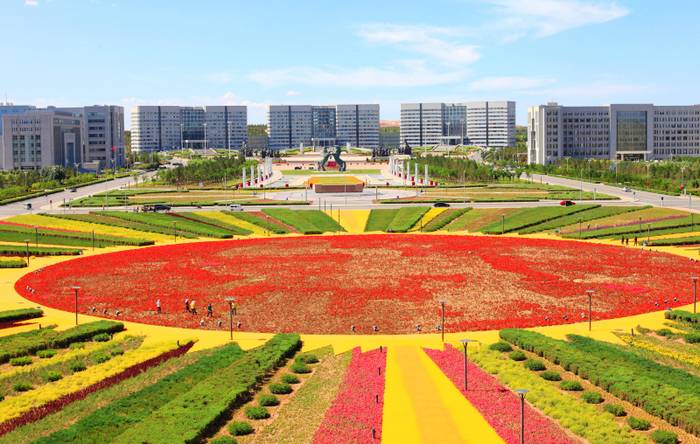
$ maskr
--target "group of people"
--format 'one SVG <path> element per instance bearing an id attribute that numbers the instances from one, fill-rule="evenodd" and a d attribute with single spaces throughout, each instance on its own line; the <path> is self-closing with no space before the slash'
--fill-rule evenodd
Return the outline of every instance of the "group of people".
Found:
<path id="1" fill-rule="evenodd" d="M 621 244 L 624 245 L 629 245 L 630 239 L 629 237 L 622 236 L 621 239 Z M 638 246 L 638 239 L 636 235 L 633 239 L 633 244 L 634 246 Z"/>
<path id="2" fill-rule="evenodd" d="M 192 314 L 196 315 L 197 313 L 196 306 L 196 302 L 193 298 L 191 301 L 188 297 L 184 301 L 185 307 L 185 311 Z M 211 303 L 210 302 L 207 306 L 207 317 L 213 317 L 213 307 Z"/>

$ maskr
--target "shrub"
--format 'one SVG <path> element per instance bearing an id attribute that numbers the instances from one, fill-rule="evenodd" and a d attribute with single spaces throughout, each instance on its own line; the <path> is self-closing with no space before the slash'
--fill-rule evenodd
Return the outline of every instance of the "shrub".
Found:
<path id="1" fill-rule="evenodd" d="M 252 420 L 257 420 L 266 419 L 270 417 L 269 411 L 265 407 L 259 406 L 251 406 L 246 408 L 245 413 L 246 417 Z"/>
<path id="2" fill-rule="evenodd" d="M 110 340 L 111 338 L 111 336 L 109 334 L 105 333 L 101 333 L 94 336 L 93 336 L 92 340 L 95 342 L 105 342 Z"/>
<path id="3" fill-rule="evenodd" d="M 565 380 L 560 383 L 560 387 L 564 390 L 571 391 L 579 391 L 583 390 L 583 388 L 581 384 L 577 381 L 571 380 Z"/>
<path id="4" fill-rule="evenodd" d="M 490 349 L 493 350 L 501 352 L 509 352 L 513 350 L 511 346 L 511 345 L 504 341 L 499 341 L 495 343 L 494 343 L 489 346 Z"/>
<path id="5" fill-rule="evenodd" d="M 42 359 L 47 359 L 52 357 L 56 355 L 56 351 L 52 349 L 48 349 L 44 350 L 40 350 L 37 352 L 37 356 Z"/>
<path id="6" fill-rule="evenodd" d="M 650 422 L 646 420 L 640 418 L 634 417 L 629 417 L 628 422 L 629 426 L 634 430 L 640 430 L 644 431 L 648 430 L 651 426 Z"/>
<path id="7" fill-rule="evenodd" d="M 78 361 L 74 361 L 76 362 L 71 363 L 69 367 L 71 371 L 75 373 L 80 372 L 86 370 L 86 365 L 82 362 Z"/>
<path id="8" fill-rule="evenodd" d="M 541 371 L 546 370 L 546 368 L 545 364 L 541 361 L 539 360 L 529 359 L 524 362 L 525 367 L 533 371 Z"/>
<path id="9" fill-rule="evenodd" d="M 319 360 L 316 355 L 312 354 L 303 354 L 298 356 L 295 360 L 295 362 L 300 362 L 306 364 L 314 364 L 319 362 Z"/>
<path id="10" fill-rule="evenodd" d="M 54 382 L 59 380 L 62 379 L 63 376 L 59 373 L 55 371 L 49 371 L 46 375 L 46 380 L 49 382 Z"/>
<path id="11" fill-rule="evenodd" d="M 29 356 L 24 356 L 22 357 L 12 358 L 9 363 L 13 366 L 23 366 L 30 365 L 32 362 L 32 358 Z"/>
<path id="12" fill-rule="evenodd" d="M 111 356 L 103 353 L 99 353 L 93 356 L 93 360 L 96 364 L 100 364 L 109 361 L 111 358 Z"/>
<path id="13" fill-rule="evenodd" d="M 280 404 L 279 400 L 276 396 L 272 395 L 268 395 L 264 394 L 259 397 L 259 405 L 262 406 L 266 407 L 271 406 L 276 406 Z"/>
<path id="14" fill-rule="evenodd" d="M 24 309 L 18 309 L 14 310 L 0 311 L 0 323 L 6 323 L 29 319 L 36 318 L 43 316 L 43 311 L 39 308 L 26 308 Z"/>
<path id="15" fill-rule="evenodd" d="M 677 444 L 679 441 L 676 433 L 664 430 L 656 430 L 651 433 L 651 438 L 654 443 L 661 444 Z"/>
<path id="16" fill-rule="evenodd" d="M 684 336 L 685 342 L 693 344 L 698 343 L 700 343 L 700 332 L 690 332 L 692 333 L 688 333 Z"/>
<path id="17" fill-rule="evenodd" d="M 604 410 L 609 413 L 613 414 L 614 416 L 619 417 L 626 416 L 626 412 L 623 406 L 622 406 L 618 404 L 608 404 L 604 405 Z"/>
<path id="18" fill-rule="evenodd" d="M 598 392 L 590 391 L 586 391 L 582 393 L 582 399 L 586 402 L 590 404 L 599 404 L 603 402 L 603 397 Z"/>
<path id="19" fill-rule="evenodd" d="M 124 350 L 119 348 L 115 348 L 110 351 L 111 356 L 117 356 L 122 355 L 124 354 Z"/>
<path id="20" fill-rule="evenodd" d="M 84 349 L 85 345 L 85 343 L 83 342 L 76 342 L 70 344 L 69 349 L 72 350 Z"/>
<path id="21" fill-rule="evenodd" d="M 24 382 L 18 382 L 13 385 L 13 389 L 18 392 L 25 392 L 33 389 L 32 385 L 28 383 Z"/>
<path id="22" fill-rule="evenodd" d="M 281 377 L 282 382 L 289 384 L 298 384 L 300 381 L 298 377 L 294 375 L 290 374 L 286 374 Z"/>
<path id="23" fill-rule="evenodd" d="M 235 436 L 241 436 L 250 434 L 254 432 L 254 429 L 251 424 L 245 421 L 235 421 L 229 425 L 228 429 L 231 434 Z"/>
<path id="24" fill-rule="evenodd" d="M 213 444 L 237 444 L 237 440 L 235 438 L 228 436 L 222 436 L 209 441 Z"/>
<path id="25" fill-rule="evenodd" d="M 272 383 L 269 387 L 270 392 L 274 394 L 287 394 L 292 393 L 293 389 L 292 388 L 289 384 L 285 383 Z"/>
<path id="26" fill-rule="evenodd" d="M 673 331 L 667 328 L 663 328 L 656 330 L 656 334 L 660 336 L 668 337 L 673 336 Z"/>
<path id="27" fill-rule="evenodd" d="M 299 374 L 306 374 L 311 372 L 311 370 L 309 366 L 302 362 L 294 362 L 290 368 L 292 372 Z"/>
<path id="28" fill-rule="evenodd" d="M 550 370 L 541 373 L 540 376 L 544 379 L 550 381 L 561 381 L 562 378 L 558 372 Z"/>
<path id="29" fill-rule="evenodd" d="M 65 347 L 75 342 L 86 341 L 101 333 L 115 333 L 124 330 L 124 325 L 120 322 L 104 320 L 102 320 L 84 324 L 82 324 L 58 333 L 58 335 L 53 339 L 52 343 L 54 347 Z"/>
<path id="30" fill-rule="evenodd" d="M 514 360 L 515 361 L 523 361 L 527 359 L 526 355 L 521 351 L 517 350 L 512 352 L 509 355 L 510 359 Z"/>

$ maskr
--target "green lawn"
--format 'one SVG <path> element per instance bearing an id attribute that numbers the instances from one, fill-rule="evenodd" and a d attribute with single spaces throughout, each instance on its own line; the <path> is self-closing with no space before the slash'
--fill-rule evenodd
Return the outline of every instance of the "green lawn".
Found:
<path id="1" fill-rule="evenodd" d="M 519 231 L 519 234 L 526 234 L 550 230 L 575 224 L 574 228 L 578 227 L 578 222 L 585 223 L 594 220 L 625 213 L 638 211 L 647 207 L 628 207 L 607 206 L 595 208 L 587 211 L 558 218 L 529 227 Z"/>
<path id="2" fill-rule="evenodd" d="M 556 219 L 565 216 L 586 211 L 598 207 L 594 205 L 576 205 L 574 206 L 538 207 L 522 209 L 508 216 L 505 216 L 501 221 L 497 221 L 481 229 L 482 232 L 488 234 L 498 234 L 516 231 Z"/>
<path id="3" fill-rule="evenodd" d="M 397 209 L 371 209 L 364 232 L 381 231 L 386 231 L 389 225 L 392 221 L 399 210 Z"/>

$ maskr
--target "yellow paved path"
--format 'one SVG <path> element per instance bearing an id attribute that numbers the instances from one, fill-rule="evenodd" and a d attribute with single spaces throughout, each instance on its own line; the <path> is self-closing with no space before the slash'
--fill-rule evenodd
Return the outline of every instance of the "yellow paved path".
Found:
<path id="1" fill-rule="evenodd" d="M 480 443 L 487 444 L 504 442 L 482 416 L 462 395 L 419 346 L 397 346 L 388 348 L 382 439 L 384 443 Z"/>

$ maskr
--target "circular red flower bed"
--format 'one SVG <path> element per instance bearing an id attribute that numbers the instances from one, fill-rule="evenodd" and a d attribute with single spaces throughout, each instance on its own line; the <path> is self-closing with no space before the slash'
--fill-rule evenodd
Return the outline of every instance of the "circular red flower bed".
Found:
<path id="1" fill-rule="evenodd" d="M 139 249 L 71 260 L 25 275 L 15 286 L 24 297 L 41 304 L 70 311 L 74 310 L 74 295 L 70 287 L 79 284 L 79 312 L 160 325 L 228 329 L 229 323 L 226 297 L 237 297 L 236 329 L 261 332 L 350 333 L 353 325 L 357 333 L 371 333 L 376 325 L 380 333 L 408 333 L 436 331 L 440 318 L 440 300 L 446 303 L 446 331 L 477 330 L 557 324 L 587 320 L 588 300 L 585 290 L 593 289 L 593 319 L 613 318 L 682 305 L 692 301 L 691 275 L 700 273 L 699 264 L 674 255 L 578 242 L 514 238 L 387 234 L 280 238 L 192 243 Z M 184 299 L 196 300 L 196 314 L 185 312 Z M 161 301 L 162 313 L 156 313 L 156 299 Z M 207 316 L 207 305 L 212 304 L 213 316 Z"/>

